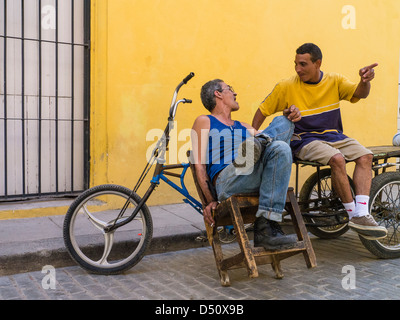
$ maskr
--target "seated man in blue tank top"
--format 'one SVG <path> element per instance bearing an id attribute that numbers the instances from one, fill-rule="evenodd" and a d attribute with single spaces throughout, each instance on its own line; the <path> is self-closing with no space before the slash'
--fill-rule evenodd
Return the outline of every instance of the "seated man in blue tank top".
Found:
<path id="1" fill-rule="evenodd" d="M 267 249 L 274 249 L 282 245 L 287 245 L 296 242 L 294 235 L 285 235 L 280 228 L 279 223 L 282 219 L 291 172 L 292 160 L 292 153 L 289 145 L 294 129 L 294 122 L 301 120 L 298 108 L 292 106 L 284 111 L 284 116 L 276 117 L 266 130 L 259 132 L 246 123 L 236 121 L 231 118 L 231 113 L 239 109 L 235 91 L 222 80 L 216 79 L 206 83 L 201 90 L 201 98 L 204 106 L 211 114 L 198 116 L 193 124 L 192 138 L 194 161 L 197 178 L 208 204 L 204 209 L 204 216 L 205 222 L 213 226 L 214 222 L 211 211 L 217 207 L 219 201 L 224 200 L 237 193 L 259 192 L 259 205 L 254 226 L 254 243 L 256 247 L 261 246 Z M 243 150 L 247 151 L 249 155 L 245 155 Z M 211 191 L 215 188 L 216 194 Z"/>

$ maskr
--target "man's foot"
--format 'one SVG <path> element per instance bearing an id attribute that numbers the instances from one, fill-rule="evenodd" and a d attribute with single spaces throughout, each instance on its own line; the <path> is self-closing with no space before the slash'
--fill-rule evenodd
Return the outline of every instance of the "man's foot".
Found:
<path id="1" fill-rule="evenodd" d="M 272 138 L 268 135 L 262 132 L 258 134 L 255 137 L 261 144 L 263 147 L 264 148 L 270 143 L 272 142 Z"/>
<path id="2" fill-rule="evenodd" d="M 294 245 L 297 241 L 297 237 L 293 234 L 289 235 L 285 235 L 280 226 L 277 222 L 267 219 L 263 217 L 256 218 L 254 225 L 254 247 L 263 247 L 267 250 L 276 250 L 282 248 L 288 248 Z"/>
<path id="3" fill-rule="evenodd" d="M 379 226 L 374 219 L 370 214 L 364 216 L 351 218 L 348 226 L 365 238 L 369 240 L 374 240 L 384 238 L 387 236 L 387 230 L 384 226 Z"/>

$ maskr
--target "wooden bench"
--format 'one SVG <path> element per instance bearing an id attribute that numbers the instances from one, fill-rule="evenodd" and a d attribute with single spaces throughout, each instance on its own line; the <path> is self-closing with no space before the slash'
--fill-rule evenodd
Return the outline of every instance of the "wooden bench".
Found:
<path id="1" fill-rule="evenodd" d="M 254 248 L 251 244 L 247 234 L 244 225 L 255 221 L 255 214 L 258 208 L 259 199 L 257 194 L 237 194 L 221 202 L 213 213 L 213 217 L 216 225 L 212 227 L 205 222 L 208 240 L 213 250 L 217 268 L 222 286 L 230 286 L 230 282 L 228 274 L 228 270 L 238 268 L 247 268 L 249 278 L 258 277 L 258 272 L 257 265 L 267 264 L 271 264 L 277 279 L 283 278 L 283 273 L 281 268 L 280 261 L 296 254 L 303 253 L 307 267 L 311 268 L 316 266 L 316 257 L 303 220 L 297 201 L 292 188 L 289 188 L 287 192 L 287 201 L 285 209 L 290 214 L 294 229 L 299 239 L 295 245 L 288 248 L 283 247 L 278 250 L 268 251 L 261 247 Z M 226 257 L 224 255 L 219 237 L 218 228 L 233 225 L 240 250 L 238 254 Z M 194 165 L 190 164 L 191 169 L 198 194 L 200 198 L 204 209 L 206 203 L 205 198 L 198 183 L 195 171 Z"/>

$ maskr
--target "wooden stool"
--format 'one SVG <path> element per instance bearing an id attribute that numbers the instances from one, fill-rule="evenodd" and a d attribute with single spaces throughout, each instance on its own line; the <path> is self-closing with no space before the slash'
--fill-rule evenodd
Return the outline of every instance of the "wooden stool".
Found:
<path id="1" fill-rule="evenodd" d="M 275 272 L 276 278 L 281 279 L 283 275 L 281 268 L 280 261 L 284 259 L 299 253 L 303 253 L 307 267 L 311 268 L 316 266 L 316 257 L 310 240 L 292 187 L 287 190 L 287 200 L 285 208 L 291 216 L 294 228 L 298 238 L 298 242 L 293 246 L 272 251 L 260 247 L 254 248 L 250 243 L 244 225 L 255 221 L 255 214 L 258 208 L 259 199 L 257 194 L 237 194 L 221 202 L 213 213 L 213 217 L 216 225 L 212 227 L 205 223 L 208 240 L 213 249 L 215 259 L 222 286 L 230 286 L 230 282 L 228 274 L 228 270 L 238 268 L 246 268 L 250 278 L 258 277 L 257 265 L 270 264 Z M 223 226 L 230 226 L 233 225 L 240 249 L 240 253 L 229 257 L 224 257 L 217 228 Z M 206 203 L 204 196 L 198 183 L 193 163 L 190 165 L 196 187 L 204 209 Z"/>

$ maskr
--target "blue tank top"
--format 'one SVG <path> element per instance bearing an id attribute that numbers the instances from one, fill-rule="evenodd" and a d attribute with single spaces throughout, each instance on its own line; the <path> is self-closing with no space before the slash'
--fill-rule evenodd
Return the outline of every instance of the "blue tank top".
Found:
<path id="1" fill-rule="evenodd" d="M 211 115 L 208 115 L 210 122 L 210 128 L 208 144 L 208 150 L 206 166 L 207 173 L 211 180 L 212 181 L 215 175 L 233 162 L 237 155 L 239 146 L 247 137 L 251 136 L 246 127 L 245 127 L 238 121 L 234 121 L 234 126 L 227 126 Z"/>

